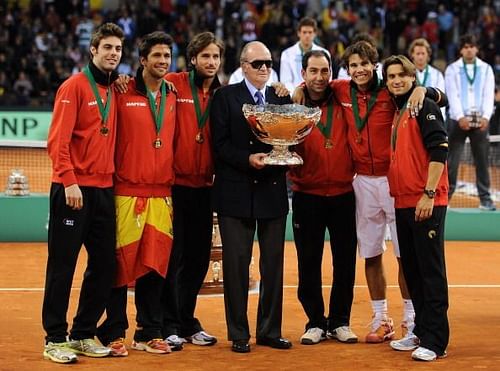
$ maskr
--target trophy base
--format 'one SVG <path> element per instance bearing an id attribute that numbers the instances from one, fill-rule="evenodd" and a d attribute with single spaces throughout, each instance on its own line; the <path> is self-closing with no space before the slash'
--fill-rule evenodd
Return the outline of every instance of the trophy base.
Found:
<path id="1" fill-rule="evenodd" d="M 213 216 L 212 243 L 210 254 L 210 259 L 209 268 L 201 288 L 199 294 L 203 295 L 212 294 L 223 294 L 224 289 L 222 262 L 222 242 L 220 234 L 218 219 L 215 212 Z M 253 290 L 257 287 L 257 283 L 253 278 L 252 272 L 253 272 L 254 261 L 252 257 L 249 269 L 249 290 Z"/>
<path id="2" fill-rule="evenodd" d="M 5 191 L 5 195 L 10 196 L 28 196 L 30 195 L 30 191 L 25 189 L 8 189 Z"/>
<path id="3" fill-rule="evenodd" d="M 275 145 L 272 150 L 264 159 L 264 164 L 269 165 L 294 166 L 303 164 L 303 160 L 297 153 L 289 151 L 287 146 L 279 146 Z"/>

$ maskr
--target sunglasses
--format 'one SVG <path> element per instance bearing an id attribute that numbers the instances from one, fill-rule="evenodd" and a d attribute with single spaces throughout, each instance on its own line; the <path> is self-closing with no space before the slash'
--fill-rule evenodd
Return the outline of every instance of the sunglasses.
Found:
<path id="1" fill-rule="evenodd" d="M 273 61 L 271 60 L 256 60 L 251 62 L 247 61 L 247 63 L 251 65 L 253 69 L 259 70 L 264 64 L 266 67 L 267 68 L 271 68 L 273 64 Z"/>

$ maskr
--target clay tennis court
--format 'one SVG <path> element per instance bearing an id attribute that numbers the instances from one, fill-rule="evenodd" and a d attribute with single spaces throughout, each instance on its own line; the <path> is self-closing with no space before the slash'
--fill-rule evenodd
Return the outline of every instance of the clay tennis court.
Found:
<path id="1" fill-rule="evenodd" d="M 199 296 L 197 313 L 207 330 L 218 337 L 219 343 L 212 347 L 186 345 L 183 351 L 164 355 L 153 355 L 130 350 L 130 357 L 94 359 L 81 356 L 75 365 L 59 365 L 42 359 L 44 335 L 40 320 L 46 258 L 46 243 L 0 243 L 0 259 L 2 266 L 0 277 L 0 346 L 0 370 L 55 370 L 69 368 L 83 370 L 211 370 L 324 370 L 474 370 L 500 370 L 500 352 L 497 340 L 500 332 L 500 242 L 449 242 L 446 246 L 450 301 L 449 312 L 451 335 L 447 358 L 431 363 L 412 362 L 409 353 L 392 351 L 387 344 L 342 344 L 331 339 L 314 346 L 300 345 L 298 340 L 303 331 L 305 316 L 296 297 L 297 273 L 295 248 L 293 242 L 286 242 L 283 335 L 293 341 L 293 349 L 286 351 L 257 346 L 251 339 L 252 352 L 248 354 L 237 354 L 230 351 L 230 344 L 227 340 L 222 296 Z M 362 261 L 358 259 L 354 302 L 351 321 L 352 328 L 362 339 L 368 328 L 371 312 Z M 396 324 L 401 320 L 402 307 L 396 277 L 396 263 L 390 251 L 385 255 L 390 313 Z M 70 307 L 70 322 L 74 313 L 86 257 L 82 253 L 75 276 Z M 326 297 L 331 277 L 329 249 L 325 249 L 323 276 Z M 130 344 L 133 333 L 135 313 L 133 296 L 129 296 L 129 317 L 131 328 L 127 333 L 127 344 Z M 251 328 L 255 329 L 257 297 L 255 293 L 250 295 L 249 316 Z M 258 248 L 253 253 L 258 267 Z"/>

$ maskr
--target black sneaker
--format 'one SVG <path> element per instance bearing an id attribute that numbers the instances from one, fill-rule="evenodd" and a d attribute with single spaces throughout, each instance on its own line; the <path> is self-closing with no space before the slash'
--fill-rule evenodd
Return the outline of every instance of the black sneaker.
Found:
<path id="1" fill-rule="evenodd" d="M 172 351 L 179 351 L 183 349 L 183 343 L 185 343 L 187 341 L 183 338 L 179 337 L 179 336 L 174 334 L 167 337 L 165 340 L 169 345 Z"/>
<path id="2" fill-rule="evenodd" d="M 479 209 L 489 211 L 495 211 L 496 209 L 496 207 L 493 201 L 491 200 L 487 200 L 485 201 L 481 201 L 480 204 Z"/>

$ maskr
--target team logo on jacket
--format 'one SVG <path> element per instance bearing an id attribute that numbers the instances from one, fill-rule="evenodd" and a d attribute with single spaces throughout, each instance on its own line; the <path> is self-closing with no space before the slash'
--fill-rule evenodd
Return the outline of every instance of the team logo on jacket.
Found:
<path id="1" fill-rule="evenodd" d="M 429 113 L 428 115 L 427 113 L 426 119 L 429 121 L 436 120 L 436 115 L 431 113 Z"/>
<path id="2" fill-rule="evenodd" d="M 88 102 L 88 106 L 95 106 L 97 105 L 97 101 L 95 100 Z M 101 97 L 101 101 L 104 105 L 104 101 Z"/>
<path id="3" fill-rule="evenodd" d="M 433 239 L 437 236 L 437 232 L 434 230 L 430 230 L 428 233 L 428 235 L 429 239 Z"/>
<path id="4" fill-rule="evenodd" d="M 176 101 L 178 103 L 187 103 L 194 104 L 194 100 L 193 99 L 183 98 L 177 98 Z"/>
<path id="5" fill-rule="evenodd" d="M 145 102 L 126 102 L 126 107 L 145 107 L 147 106 Z"/>
<path id="6" fill-rule="evenodd" d="M 63 224 L 67 226 L 74 226 L 74 220 L 65 218 L 64 220 L 63 218 Z"/>

